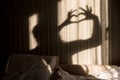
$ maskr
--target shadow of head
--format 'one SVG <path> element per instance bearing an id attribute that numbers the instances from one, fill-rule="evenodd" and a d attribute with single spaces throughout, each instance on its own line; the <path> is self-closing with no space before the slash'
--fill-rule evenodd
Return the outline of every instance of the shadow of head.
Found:
<path id="1" fill-rule="evenodd" d="M 40 30 L 41 30 L 39 25 L 36 25 L 33 29 L 32 31 L 33 35 L 39 45 L 40 42 L 40 38 L 41 32 Z"/>

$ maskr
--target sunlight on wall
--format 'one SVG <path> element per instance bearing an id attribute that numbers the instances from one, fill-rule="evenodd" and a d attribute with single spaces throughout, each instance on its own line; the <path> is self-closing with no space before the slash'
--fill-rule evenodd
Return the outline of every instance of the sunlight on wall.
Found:
<path id="1" fill-rule="evenodd" d="M 93 21 L 92 20 L 83 21 L 83 22 L 79 23 L 79 26 L 78 26 L 79 28 L 78 29 L 79 29 L 78 35 L 79 34 L 79 38 L 78 39 L 85 40 L 91 38 L 92 37 L 92 33 L 93 33 Z M 80 27 L 79 26 L 80 26 Z"/>
<path id="2" fill-rule="evenodd" d="M 77 15 L 78 14 L 82 12 L 84 12 L 80 9 L 78 8 L 81 7 L 85 9 L 86 9 L 86 5 L 88 5 L 90 7 L 91 5 L 92 9 L 92 13 L 98 16 L 100 21 L 100 0 L 95 0 L 97 1 L 91 0 L 78 0 L 80 1 L 76 0 L 70 0 L 72 1 L 67 0 L 63 0 L 59 2 L 58 5 L 58 25 L 59 25 L 67 18 L 67 14 L 71 9 L 76 10 L 73 14 Z M 69 42 L 80 39 L 83 40 L 85 40 L 91 38 L 93 30 L 93 24 L 92 20 L 87 20 L 77 23 L 73 23 L 69 25 L 65 26 L 64 27 L 60 32 L 59 34 L 60 34 L 61 39 L 65 42 Z M 72 17 L 71 21 L 76 21 L 84 19 L 85 17 L 84 15 L 80 15 L 77 17 Z"/>
<path id="3" fill-rule="evenodd" d="M 77 24 L 78 23 L 71 24 L 67 26 L 66 26 L 60 31 L 61 39 L 65 42 L 69 42 L 80 39 L 80 40 L 84 40 L 88 39 L 92 37 L 93 29 L 93 21 L 91 20 L 86 20 L 88 21 L 83 21 L 79 23 L 79 27 Z"/>
<path id="4" fill-rule="evenodd" d="M 29 20 L 29 48 L 30 50 L 36 47 L 37 45 L 37 43 L 33 35 L 32 31 L 34 27 L 38 24 L 38 14 L 33 14 L 33 15 L 29 17 L 28 22 Z"/>
<path id="5" fill-rule="evenodd" d="M 102 64 L 101 60 L 102 62 L 101 58 L 102 60 L 101 55 L 101 44 L 100 46 L 93 48 L 87 49 L 83 51 L 77 53 L 72 56 L 72 60 L 73 62 L 71 63 L 76 64 L 97 64 L 101 65 Z M 79 56 L 79 57 L 78 58 L 78 56 Z"/>
<path id="6" fill-rule="evenodd" d="M 62 0 L 58 2 L 58 26 L 62 23 L 67 19 L 67 14 L 71 9 L 75 10 L 76 8 L 76 10 L 73 14 L 77 15 L 78 14 L 81 12 L 84 12 L 78 7 L 81 7 L 86 10 L 86 5 L 88 5 L 88 7 L 92 7 L 92 14 L 93 14 L 97 15 L 100 22 L 101 25 L 102 23 L 102 37 L 103 35 L 102 39 L 105 40 L 104 37 L 105 39 L 105 30 L 108 23 L 108 14 L 107 10 L 108 6 L 107 3 L 108 3 L 107 1 L 109 0 Z M 64 26 L 60 32 L 59 32 L 61 40 L 64 42 L 69 43 L 73 41 L 82 40 L 87 40 L 91 38 L 92 37 L 93 29 L 93 21 L 91 20 L 86 20 L 78 23 L 74 23 Z M 74 54 L 72 58 L 73 62 L 73 64 L 102 64 L 103 62 L 102 58 L 103 59 L 106 59 L 106 63 L 104 64 L 108 64 L 107 63 L 108 58 L 105 57 L 109 55 L 107 53 L 108 49 L 108 44 L 106 41 L 105 44 L 103 42 L 102 44 L 92 48 L 86 49 L 84 51 L 80 51 L 79 53 L 79 51 L 75 53 Z M 81 16 L 73 17 L 72 17 L 71 21 L 78 21 L 82 19 L 84 19 L 85 16 L 83 15 L 79 15 Z M 103 47 L 104 46 L 107 45 L 107 48 L 104 47 L 104 50 Z M 103 20 L 103 16 L 104 14 L 104 18 Z M 104 5 L 104 7 L 102 7 L 103 5 Z M 104 4 L 102 5 L 100 4 Z M 104 8 L 104 11 L 103 9 Z"/>

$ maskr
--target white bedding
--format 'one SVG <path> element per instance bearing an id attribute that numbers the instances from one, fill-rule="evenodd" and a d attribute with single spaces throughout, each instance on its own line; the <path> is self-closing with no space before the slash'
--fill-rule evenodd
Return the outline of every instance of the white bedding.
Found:
<path id="1" fill-rule="evenodd" d="M 103 71 L 96 73 L 92 73 L 91 75 L 95 77 L 100 79 L 113 80 L 120 80 L 120 67 L 116 67 L 118 66 L 114 67 L 114 68 Z"/>

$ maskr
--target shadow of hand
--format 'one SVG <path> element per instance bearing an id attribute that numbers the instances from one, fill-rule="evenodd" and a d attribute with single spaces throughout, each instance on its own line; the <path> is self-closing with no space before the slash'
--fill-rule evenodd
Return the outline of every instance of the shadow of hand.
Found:
<path id="1" fill-rule="evenodd" d="M 78 15 L 73 14 L 76 10 L 71 9 L 68 13 L 66 21 L 67 21 L 67 24 L 70 24 L 74 22 L 72 21 L 71 20 L 71 19 L 73 16 L 78 17 Z"/>
<path id="2" fill-rule="evenodd" d="M 91 7 L 89 8 L 86 4 L 86 10 L 80 7 L 78 8 L 82 10 L 82 11 L 84 11 L 78 14 L 77 15 L 73 14 L 77 9 L 73 10 L 72 8 L 68 13 L 66 21 L 66 25 L 73 23 L 77 23 L 82 21 L 85 20 L 92 19 L 96 16 L 93 14 L 92 13 L 92 8 Z M 73 17 L 77 17 L 81 15 L 84 15 L 85 17 L 86 18 L 76 21 L 71 21 L 72 16 Z"/>
<path id="3" fill-rule="evenodd" d="M 92 8 L 90 7 L 89 9 L 88 5 L 86 5 L 86 9 L 79 7 L 80 11 L 81 10 L 83 11 L 77 14 L 75 14 L 73 13 L 79 9 L 72 10 L 74 9 L 72 9 L 70 10 L 67 15 L 67 19 L 61 24 L 59 26 L 59 32 L 64 26 L 74 23 L 78 23 L 85 20 L 93 19 L 95 21 L 98 17 L 94 14 L 92 14 Z M 80 15 L 84 15 L 86 17 L 84 18 L 76 21 L 72 21 L 72 17 L 77 17 L 77 19 Z"/>
<path id="4" fill-rule="evenodd" d="M 81 21 L 91 19 L 92 19 L 96 16 L 93 14 L 92 13 L 92 8 L 91 7 L 89 8 L 86 4 L 86 10 L 80 7 L 79 7 L 83 12 L 79 14 L 85 15 L 85 18 L 79 21 Z"/>

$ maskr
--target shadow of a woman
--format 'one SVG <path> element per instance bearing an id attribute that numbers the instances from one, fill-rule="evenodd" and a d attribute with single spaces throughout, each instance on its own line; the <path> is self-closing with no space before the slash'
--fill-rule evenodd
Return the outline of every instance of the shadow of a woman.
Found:
<path id="1" fill-rule="evenodd" d="M 83 12 L 78 14 L 78 15 L 74 15 L 73 12 L 77 11 L 76 10 L 72 10 L 68 12 L 68 14 L 67 18 L 63 23 L 58 26 L 58 31 L 57 33 L 59 37 L 59 52 L 60 62 L 64 64 L 69 64 L 67 63 L 71 64 L 72 62 L 72 56 L 77 52 L 87 49 L 94 47 L 95 47 L 101 44 L 101 27 L 99 23 L 98 17 L 94 14 L 92 14 L 92 10 L 91 6 L 90 9 L 87 5 L 86 8 L 88 9 L 84 9 L 80 7 L 80 8 Z M 64 26 L 74 23 L 78 23 L 83 21 L 86 20 L 93 20 L 93 30 L 92 37 L 86 40 L 77 40 L 70 42 L 65 42 L 60 38 L 60 34 L 59 33 Z M 40 44 L 40 37 L 38 36 L 40 32 L 40 28 L 41 27 L 37 26 L 33 29 L 34 38 L 35 36 L 37 43 L 38 41 L 38 45 L 35 49 L 31 50 L 32 51 L 30 52 L 35 54 L 40 52 L 40 55 L 45 55 L 45 53 L 42 53 L 42 51 L 40 47 L 43 47 Z M 76 17 L 80 16 L 79 15 L 83 15 L 85 16 L 85 18 L 81 20 L 75 21 L 71 21 L 71 18 L 75 16 Z M 69 52 L 68 50 L 69 48 Z"/>

